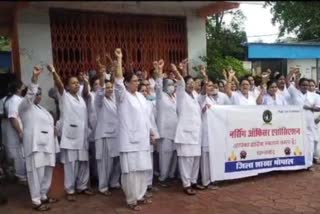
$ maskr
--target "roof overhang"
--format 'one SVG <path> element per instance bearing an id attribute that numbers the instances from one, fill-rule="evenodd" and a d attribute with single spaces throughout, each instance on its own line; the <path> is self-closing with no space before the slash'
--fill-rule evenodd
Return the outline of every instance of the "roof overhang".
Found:
<path id="1" fill-rule="evenodd" d="M 211 15 L 239 7 L 239 2 L 221 1 L 153 1 L 39 1 L 17 2 L 7 2 L 1 2 L 0 7 L 5 4 L 10 7 L 13 5 L 20 5 L 21 8 L 21 3 L 30 7 L 42 9 L 54 8 L 69 9 L 106 12 L 121 13 L 150 14 L 165 15 L 170 15 L 185 16 L 189 14 L 197 15 L 204 18 Z"/>

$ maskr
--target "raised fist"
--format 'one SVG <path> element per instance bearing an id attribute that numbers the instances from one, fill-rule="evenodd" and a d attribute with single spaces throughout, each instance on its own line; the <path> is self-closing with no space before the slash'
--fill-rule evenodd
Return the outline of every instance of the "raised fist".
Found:
<path id="1" fill-rule="evenodd" d="M 120 48 L 117 48 L 115 51 L 115 56 L 116 54 L 117 58 L 122 58 L 122 52 Z"/>
<path id="2" fill-rule="evenodd" d="M 36 65 L 33 70 L 33 75 L 35 76 L 39 76 L 43 70 L 43 69 L 40 65 Z"/>
<path id="3" fill-rule="evenodd" d="M 48 64 L 47 66 L 47 70 L 48 68 L 49 72 L 54 73 L 55 71 L 55 69 L 53 65 L 52 64 Z"/>

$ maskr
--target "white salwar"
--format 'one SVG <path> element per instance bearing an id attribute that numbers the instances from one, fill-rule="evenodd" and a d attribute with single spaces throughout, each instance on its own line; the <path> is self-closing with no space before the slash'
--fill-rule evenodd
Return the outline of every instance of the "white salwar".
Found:
<path id="1" fill-rule="evenodd" d="M 156 81 L 155 89 L 156 93 L 156 105 L 157 113 L 156 120 L 160 138 L 158 141 L 159 163 L 160 173 L 159 180 L 163 182 L 169 177 L 172 178 L 174 177 L 177 167 L 177 158 L 175 146 L 174 141 L 178 120 L 176 99 L 174 95 L 171 96 L 164 92 L 163 91 L 163 79 L 159 77 Z"/>
<path id="2" fill-rule="evenodd" d="M 14 118 L 18 120 L 20 126 L 22 127 L 22 125 L 18 110 L 20 104 L 22 100 L 22 98 L 21 97 L 17 95 L 13 95 L 12 97 L 7 100 L 4 107 L 8 115 L 7 131 L 6 136 L 7 142 L 6 146 L 8 158 L 9 159 L 13 160 L 14 167 L 15 171 L 15 176 L 21 181 L 25 181 L 27 180 L 26 175 L 26 170 L 24 154 L 24 149 L 22 143 L 21 141 L 20 143 L 19 137 L 17 132 L 14 128 L 9 120 L 11 119 L 9 118 Z"/>
<path id="3" fill-rule="evenodd" d="M 98 87 L 96 94 L 95 103 L 95 108 L 97 112 L 97 124 L 95 134 L 95 145 L 96 151 L 95 158 L 96 156 L 99 183 L 98 187 L 100 192 L 105 192 L 109 190 L 109 185 L 112 187 L 118 187 L 120 186 L 119 182 L 121 171 L 119 162 L 117 158 L 119 156 L 118 139 L 119 125 L 118 118 L 117 109 L 114 97 L 108 98 L 105 97 L 105 88 Z"/>
<path id="4" fill-rule="evenodd" d="M 155 120 L 156 114 L 156 107 L 152 101 L 148 101 L 147 99 L 147 104 L 149 120 L 151 127 L 151 129 L 154 135 L 154 139 L 156 140 L 159 139 L 159 134 L 158 129 L 156 123 L 156 118 Z M 154 162 L 153 158 L 154 146 L 152 145 L 150 145 L 150 152 L 152 165 L 152 169 L 148 171 L 147 176 L 147 184 L 148 186 L 152 186 L 153 180 L 153 173 L 154 175 L 153 168 L 153 162 Z"/>
<path id="5" fill-rule="evenodd" d="M 120 161 L 122 174 L 121 179 L 122 188 L 126 196 L 126 200 L 128 204 L 137 204 L 137 200 L 142 200 L 147 190 L 147 181 L 146 181 L 148 170 L 152 169 L 150 153 L 150 131 L 151 127 L 148 116 L 145 112 L 147 112 L 147 105 L 146 100 L 143 95 L 137 92 L 133 94 L 127 91 L 125 87 L 122 79 L 117 79 L 115 82 L 115 92 L 117 107 L 119 115 L 119 141 Z"/>
<path id="6" fill-rule="evenodd" d="M 64 165 L 64 173 L 65 177 L 64 181 L 65 191 L 69 194 L 75 193 L 75 189 L 82 191 L 88 188 L 89 176 L 89 165 L 88 142 L 87 138 L 88 134 L 88 127 L 87 108 L 85 102 L 81 96 L 77 95 L 78 99 L 73 96 L 68 92 L 64 90 L 62 95 L 59 96 L 62 108 L 61 113 L 61 145 L 60 143 L 61 151 L 61 161 Z"/>
<path id="7" fill-rule="evenodd" d="M 40 205 L 42 200 L 46 200 L 48 191 L 50 187 L 52 178 L 53 168 L 55 165 L 55 155 L 59 150 L 57 140 L 54 134 L 54 121 L 50 113 L 40 105 L 34 104 L 34 100 L 39 86 L 33 83 L 29 88 L 26 96 L 22 101 L 19 107 L 19 114 L 21 118 L 24 129 L 23 132 L 23 142 L 26 159 L 27 178 L 32 201 L 33 204 Z"/>
<path id="8" fill-rule="evenodd" d="M 179 168 L 182 181 L 184 188 L 189 187 L 193 184 L 196 184 L 199 172 L 200 159 L 201 153 L 201 108 L 198 102 L 198 95 L 193 92 L 193 97 L 185 92 L 185 84 L 184 79 L 177 81 L 177 99 L 178 119 L 178 123 L 175 138 L 175 142 L 177 150 Z"/>
<path id="9" fill-rule="evenodd" d="M 202 184 L 203 186 L 207 186 L 212 182 L 215 180 L 211 179 L 210 170 L 210 157 L 208 139 L 208 126 L 207 115 L 207 111 L 205 110 L 202 115 L 202 136 L 201 141 L 202 151 L 200 164 L 200 168 Z M 230 100 L 226 94 L 219 92 L 217 93 L 219 94 L 212 96 L 204 95 L 200 95 L 199 102 L 202 108 L 206 108 L 206 105 L 211 105 L 209 106 L 218 105 L 228 105 L 230 104 Z"/>
<path id="10" fill-rule="evenodd" d="M 313 106 L 320 107 L 320 101 L 316 95 L 308 91 L 304 94 L 294 86 L 292 84 L 288 87 L 288 91 L 291 96 L 291 100 L 293 105 L 305 106 Z M 314 113 L 309 110 L 305 110 L 306 120 L 306 135 L 308 147 L 310 147 L 309 152 L 311 153 L 307 156 L 310 158 L 306 160 L 307 167 L 308 166 L 312 166 L 313 162 L 314 151 L 315 143 L 315 134 L 316 125 L 314 121 Z"/>

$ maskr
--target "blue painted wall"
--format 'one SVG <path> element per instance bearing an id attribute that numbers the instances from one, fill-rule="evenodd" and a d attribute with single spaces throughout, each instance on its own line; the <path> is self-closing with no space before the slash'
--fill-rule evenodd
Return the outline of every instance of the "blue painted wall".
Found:
<path id="1" fill-rule="evenodd" d="M 320 58 L 320 45 L 298 44 L 267 44 L 251 43 L 253 44 L 248 44 L 248 58 L 251 59 L 267 59 L 265 58 L 274 59 L 311 59 Z"/>
<path id="2" fill-rule="evenodd" d="M 12 65 L 11 62 L 11 52 L 8 52 L 0 51 L 0 68 L 10 68 L 10 70 Z"/>

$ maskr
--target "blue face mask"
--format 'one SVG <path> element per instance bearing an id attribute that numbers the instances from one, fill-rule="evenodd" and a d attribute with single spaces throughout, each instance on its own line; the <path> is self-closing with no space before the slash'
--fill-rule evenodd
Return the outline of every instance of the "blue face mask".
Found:
<path id="1" fill-rule="evenodd" d="M 148 99 L 146 100 L 153 101 L 157 98 L 154 96 L 150 95 L 146 97 Z"/>

